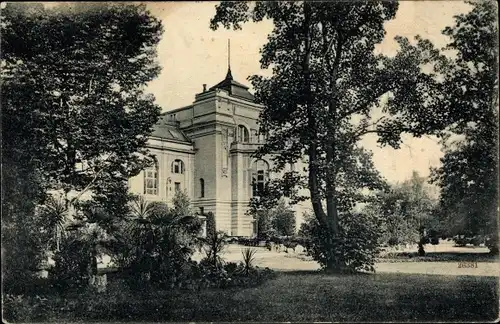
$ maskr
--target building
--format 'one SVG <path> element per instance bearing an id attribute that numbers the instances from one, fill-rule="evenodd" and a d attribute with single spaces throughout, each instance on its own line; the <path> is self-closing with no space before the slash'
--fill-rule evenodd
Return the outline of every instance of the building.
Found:
<path id="1" fill-rule="evenodd" d="M 209 89 L 203 84 L 203 91 L 195 95 L 195 100 L 191 105 L 163 113 L 160 120 L 155 126 L 148 143 L 151 151 L 157 158 L 157 165 L 144 171 L 129 181 L 130 190 L 135 193 L 143 194 L 146 199 L 169 203 L 177 190 L 185 190 L 191 199 L 194 208 L 201 214 L 211 212 L 215 215 L 216 228 L 232 236 L 253 236 L 256 230 L 253 218 L 246 214 L 251 197 L 255 196 L 270 177 L 271 162 L 269 158 L 258 160 L 250 156 L 265 139 L 259 134 L 258 119 L 262 106 L 254 102 L 254 96 L 248 91 L 248 87 L 234 80 L 229 66 L 226 78 Z M 305 205 L 295 206 L 299 222 Z"/>

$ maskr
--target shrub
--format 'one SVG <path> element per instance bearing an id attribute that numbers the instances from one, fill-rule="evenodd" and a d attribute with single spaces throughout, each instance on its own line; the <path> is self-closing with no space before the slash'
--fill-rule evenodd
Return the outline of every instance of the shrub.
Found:
<path id="1" fill-rule="evenodd" d="M 63 300 L 64 304 L 67 304 L 67 300 L 56 296 L 30 295 L 20 295 L 6 294 L 2 296 L 2 303 L 3 319 L 7 322 L 15 323 L 23 322 L 21 323 L 34 322 L 45 322 L 49 318 L 56 318 L 58 314 L 62 310 L 60 301 Z"/>
<path id="2" fill-rule="evenodd" d="M 232 275 L 236 274 L 241 270 L 239 266 L 242 263 L 238 264 L 234 262 L 229 262 L 224 265 L 224 269 L 228 274 Z"/>
<path id="3" fill-rule="evenodd" d="M 216 288 L 245 287 L 254 287 L 259 285 L 266 281 L 275 277 L 275 272 L 274 272 L 268 268 L 262 269 L 257 268 L 243 262 L 238 263 L 228 263 L 221 267 L 216 268 L 211 263 L 202 260 L 198 265 L 193 268 L 193 276 L 181 287 L 193 289 Z"/>
<path id="4" fill-rule="evenodd" d="M 179 286 L 187 278 L 191 265 L 189 261 L 197 246 L 202 224 L 196 216 L 190 216 L 189 202 L 184 193 L 178 193 L 174 198 L 174 208 L 169 209 L 164 206 L 149 203 L 139 199 L 137 205 L 130 218 L 116 235 L 117 239 L 114 250 L 115 254 L 114 259 L 120 267 L 127 269 L 127 278 L 132 287 L 148 286 L 146 283 L 169 287 Z"/>
<path id="5" fill-rule="evenodd" d="M 499 251 L 498 243 L 499 243 L 498 239 L 498 235 L 499 234 L 495 233 L 492 235 L 487 237 L 485 241 L 486 248 L 487 246 L 490 251 L 490 254 L 494 255 L 498 255 Z"/>
<path id="6" fill-rule="evenodd" d="M 207 238 L 209 238 L 211 236 L 216 234 L 216 230 L 215 217 L 213 213 L 212 212 L 208 212 L 206 216 L 206 224 Z"/>
<path id="7" fill-rule="evenodd" d="M 433 245 L 438 245 L 439 243 L 439 237 L 433 236 L 435 237 L 431 237 L 431 242 L 429 242 Z"/>
<path id="8" fill-rule="evenodd" d="M 300 234 L 309 239 L 306 241 L 308 253 L 325 268 L 328 264 L 339 263 L 343 269 L 352 272 L 363 270 L 374 272 L 374 264 L 376 256 L 379 251 L 378 243 L 380 236 L 380 220 L 374 215 L 366 213 L 344 213 L 340 215 L 339 230 L 339 235 L 333 245 L 329 245 L 327 241 L 328 234 L 315 218 L 310 217 L 302 226 Z M 329 260 L 331 254 L 337 260 Z M 333 249 L 332 253 L 328 253 L 329 249 Z"/>
<path id="9" fill-rule="evenodd" d="M 60 251 L 56 252 L 54 256 L 55 265 L 50 274 L 56 288 L 63 290 L 70 288 L 74 288 L 79 289 L 84 287 L 88 284 L 89 278 L 89 270 L 91 266 L 91 247 L 85 242 L 71 236 L 62 240 Z"/>
<path id="10" fill-rule="evenodd" d="M 462 246 L 466 246 L 467 242 L 468 241 L 464 238 L 466 237 L 459 236 L 454 237 L 453 239 L 455 243 L 455 245 L 460 247 Z"/>
<path id="11" fill-rule="evenodd" d="M 394 246 L 399 244 L 399 239 L 396 237 L 391 237 L 388 241 L 388 245 L 390 246 Z"/>
<path id="12" fill-rule="evenodd" d="M 3 311 L 3 318 L 10 322 L 25 322 L 31 320 L 31 311 L 33 308 L 31 301 L 23 295 L 15 295 L 7 294 L 2 297 Z"/>

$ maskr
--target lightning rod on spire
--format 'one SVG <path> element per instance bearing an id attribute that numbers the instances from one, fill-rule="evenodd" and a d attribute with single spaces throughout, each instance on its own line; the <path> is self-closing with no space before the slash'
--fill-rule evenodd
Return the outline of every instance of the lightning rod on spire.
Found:
<path id="1" fill-rule="evenodd" d="M 230 39 L 228 39 L 228 68 L 230 71 Z"/>
<path id="2" fill-rule="evenodd" d="M 228 52 L 227 56 L 228 64 L 228 69 L 226 77 L 226 79 L 231 80 L 233 79 L 231 71 L 230 62 L 230 39 L 228 39 L 228 49 L 227 47 Z"/>

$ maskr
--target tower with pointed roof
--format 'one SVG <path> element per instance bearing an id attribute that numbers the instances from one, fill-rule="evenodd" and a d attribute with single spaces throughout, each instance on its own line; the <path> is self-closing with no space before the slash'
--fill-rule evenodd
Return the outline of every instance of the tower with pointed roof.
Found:
<path id="1" fill-rule="evenodd" d="M 231 70 L 229 54 L 230 46 L 228 41 L 228 69 L 225 77 L 222 81 L 207 89 L 205 84 L 201 93 L 196 94 L 194 102 L 188 106 L 165 112 L 152 132 L 149 142 L 150 151 L 157 156 L 158 164 L 130 180 L 131 191 L 142 194 L 148 200 L 171 202 L 176 190 L 185 190 L 191 199 L 193 207 L 200 214 L 211 212 L 215 215 L 216 229 L 224 231 L 229 235 L 251 237 L 257 232 L 253 217 L 246 214 L 250 198 L 257 196 L 271 176 L 272 161 L 269 157 L 257 160 L 252 155 L 265 139 L 259 132 L 258 119 L 263 106 L 256 103 L 248 87 L 234 79 Z"/>

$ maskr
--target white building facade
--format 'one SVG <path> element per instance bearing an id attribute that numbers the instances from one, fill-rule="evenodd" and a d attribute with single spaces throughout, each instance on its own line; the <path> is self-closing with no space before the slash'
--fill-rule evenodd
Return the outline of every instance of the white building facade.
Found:
<path id="1" fill-rule="evenodd" d="M 148 143 L 150 151 L 156 155 L 158 162 L 156 166 L 143 171 L 137 176 L 128 180 L 131 192 L 144 195 L 147 200 L 170 203 L 177 190 L 185 190 L 191 199 L 192 205 L 196 212 L 203 214 L 211 212 L 215 215 L 216 229 L 226 232 L 228 235 L 250 237 L 255 235 L 256 229 L 252 216 L 246 215 L 250 199 L 255 196 L 268 180 L 273 176 L 270 172 L 272 161 L 268 157 L 258 160 L 250 155 L 264 142 L 264 137 L 259 134 L 258 117 L 263 106 L 254 103 L 254 98 L 246 86 L 234 80 L 229 69 L 225 79 L 208 90 L 204 84 L 203 92 L 196 94 L 193 104 L 164 113 L 152 133 Z M 295 206 L 298 228 L 303 212 L 307 207 L 307 202 Z M 290 167 L 301 171 L 303 166 L 295 165 Z"/>

